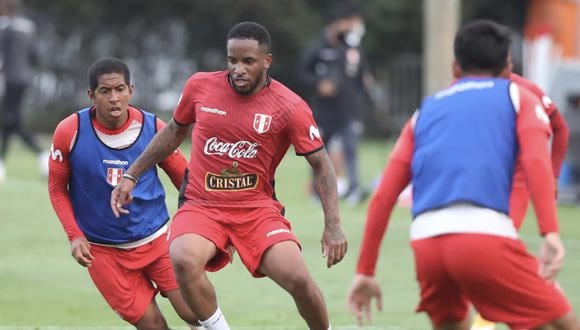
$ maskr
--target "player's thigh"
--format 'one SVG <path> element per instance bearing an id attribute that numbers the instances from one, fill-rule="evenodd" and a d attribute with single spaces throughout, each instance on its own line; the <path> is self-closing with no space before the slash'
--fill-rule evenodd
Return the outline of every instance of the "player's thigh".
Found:
<path id="1" fill-rule="evenodd" d="M 279 266 L 284 269 L 292 267 L 288 264 L 296 265 L 296 267 L 302 267 L 303 261 L 300 251 L 300 246 L 298 240 L 292 232 L 290 223 L 283 217 L 279 210 L 272 208 L 257 208 L 253 209 L 236 211 L 230 215 L 240 219 L 247 219 L 248 221 L 233 224 L 228 227 L 229 236 L 233 243 L 239 256 L 246 267 L 250 271 L 254 277 L 262 277 L 267 274 L 261 273 L 261 266 L 264 262 L 265 255 L 268 255 L 266 268 L 270 264 L 281 262 Z M 279 247 L 275 249 L 271 248 L 281 242 L 286 242 L 283 246 L 287 256 L 281 255 L 278 251 Z M 281 260 L 277 260 L 276 257 L 281 257 Z M 286 258 L 286 264 L 282 263 Z"/>
<path id="2" fill-rule="evenodd" d="M 119 255 L 115 253 L 115 249 L 111 248 L 96 246 L 92 246 L 91 251 L 95 258 L 92 265 L 88 269 L 90 275 L 95 285 L 112 309 L 125 320 L 135 325 L 143 316 L 149 305 L 152 301 L 157 292 L 150 281 L 141 269 L 129 269 L 122 266 L 122 263 L 117 261 Z"/>
<path id="3" fill-rule="evenodd" d="M 447 257 L 446 262 L 450 267 L 454 277 L 459 283 L 470 300 L 483 317 L 491 321 L 504 323 L 515 329 L 532 329 L 561 317 L 570 311 L 570 307 L 563 295 L 553 284 L 540 277 L 538 273 L 538 265 L 536 259 L 526 251 L 524 245 L 521 241 L 497 236 L 487 235 L 466 234 L 457 236 L 445 246 Z"/>
<path id="4" fill-rule="evenodd" d="M 314 282 L 309 273 L 302 255 L 298 246 L 295 241 L 283 241 L 274 244 L 265 252 L 258 270 L 262 274 L 267 276 L 283 288 L 290 292 L 307 288 Z"/>
<path id="5" fill-rule="evenodd" d="M 469 305 L 466 298 L 461 289 L 450 275 L 445 264 L 442 247 L 447 235 L 437 237 L 415 240 L 411 242 L 414 253 L 416 276 L 420 289 L 420 301 L 416 309 L 417 313 L 423 311 L 428 314 L 435 328 L 445 325 L 463 322 L 468 316 Z"/>
<path id="6" fill-rule="evenodd" d="M 191 263 L 195 262 L 205 265 L 206 270 L 213 271 L 219 270 L 227 265 L 230 260 L 230 256 L 226 248 L 230 243 L 227 233 L 219 222 L 215 220 L 221 216 L 215 209 L 202 207 L 190 206 L 186 204 L 180 208 L 174 217 L 170 228 L 170 232 L 168 236 L 170 256 L 174 263 Z"/>

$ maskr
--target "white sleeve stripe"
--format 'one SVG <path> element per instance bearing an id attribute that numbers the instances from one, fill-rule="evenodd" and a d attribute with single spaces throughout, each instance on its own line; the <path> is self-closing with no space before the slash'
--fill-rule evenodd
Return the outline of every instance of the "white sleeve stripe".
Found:
<path id="1" fill-rule="evenodd" d="M 516 83 L 510 82 L 509 89 L 509 93 L 512 104 L 517 115 L 520 111 L 520 95 L 519 88 Z"/>

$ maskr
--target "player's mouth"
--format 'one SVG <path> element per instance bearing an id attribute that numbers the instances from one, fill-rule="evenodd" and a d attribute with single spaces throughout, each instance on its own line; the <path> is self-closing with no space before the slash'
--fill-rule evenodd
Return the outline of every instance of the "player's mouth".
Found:
<path id="1" fill-rule="evenodd" d="M 119 107 L 114 107 L 110 109 L 110 113 L 111 115 L 116 117 L 121 115 L 122 113 L 122 109 Z"/>
<path id="2" fill-rule="evenodd" d="M 233 81 L 236 87 L 237 87 L 240 89 L 244 89 L 248 87 L 250 83 L 251 82 L 247 79 L 240 78 L 237 78 L 233 79 Z"/>

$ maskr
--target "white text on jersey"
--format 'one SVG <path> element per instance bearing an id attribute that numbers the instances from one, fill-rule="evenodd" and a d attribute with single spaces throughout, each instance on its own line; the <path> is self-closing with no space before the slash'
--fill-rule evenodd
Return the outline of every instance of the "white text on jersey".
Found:
<path id="1" fill-rule="evenodd" d="M 226 116 L 227 114 L 227 112 L 226 111 L 214 108 L 204 107 L 202 106 L 200 109 L 201 111 L 206 112 L 223 116 Z"/>
<path id="2" fill-rule="evenodd" d="M 217 137 L 212 137 L 206 141 L 204 149 L 204 153 L 207 155 L 226 155 L 231 158 L 255 158 L 258 152 L 257 148 L 260 144 L 247 141 L 227 142 L 220 141 Z"/>

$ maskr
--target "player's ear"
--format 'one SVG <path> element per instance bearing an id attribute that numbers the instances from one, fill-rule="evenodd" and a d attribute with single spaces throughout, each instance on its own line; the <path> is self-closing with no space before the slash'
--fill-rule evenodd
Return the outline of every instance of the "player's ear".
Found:
<path id="1" fill-rule="evenodd" d="M 511 55 L 507 58 L 506 64 L 502 71 L 500 72 L 499 77 L 509 79 L 510 74 L 513 70 L 513 64 L 512 60 Z"/>
<path id="2" fill-rule="evenodd" d="M 264 67 L 267 69 L 269 69 L 272 63 L 273 59 L 272 53 L 267 53 L 265 57 L 264 58 Z"/>
<path id="3" fill-rule="evenodd" d="M 93 91 L 90 89 L 88 89 L 87 92 L 87 94 L 89 98 L 92 102 L 95 102 L 94 91 Z"/>
<path id="4" fill-rule="evenodd" d="M 134 86 L 135 85 L 131 84 L 129 86 L 129 96 L 131 97 L 133 95 L 134 91 Z"/>

